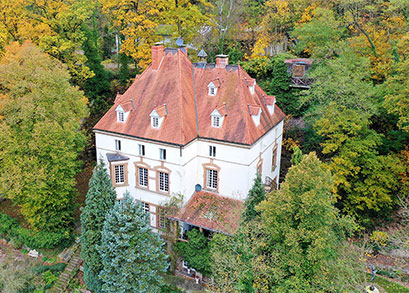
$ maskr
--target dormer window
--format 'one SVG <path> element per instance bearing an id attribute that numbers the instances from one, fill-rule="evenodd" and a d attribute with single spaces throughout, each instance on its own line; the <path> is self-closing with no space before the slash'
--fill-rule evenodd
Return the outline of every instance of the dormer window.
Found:
<path id="1" fill-rule="evenodd" d="M 213 82 L 210 82 L 208 86 L 208 95 L 211 96 L 216 96 L 217 92 L 217 88 L 218 89 Z"/>
<path id="2" fill-rule="evenodd" d="M 212 122 L 212 126 L 215 127 L 219 128 L 220 126 L 220 117 L 218 116 L 213 116 L 212 119 L 213 117 Z"/>
<path id="3" fill-rule="evenodd" d="M 159 118 L 157 117 L 151 117 L 151 121 L 153 129 L 154 128 L 159 128 Z"/>
<path id="4" fill-rule="evenodd" d="M 213 111 L 211 114 L 211 126 L 217 128 L 218 128 L 222 127 L 225 116 L 227 116 L 227 106 L 224 102 L 224 105 L 221 106 L 213 110 Z"/>
<path id="5" fill-rule="evenodd" d="M 161 126 L 165 117 L 168 113 L 166 104 L 157 107 L 152 111 L 150 115 L 151 119 L 151 127 L 157 129 L 161 128 Z"/>
<path id="6" fill-rule="evenodd" d="M 117 114 L 118 122 L 124 122 L 124 112 L 122 111 L 118 111 Z"/>
<path id="7" fill-rule="evenodd" d="M 274 112 L 276 100 L 275 96 L 265 96 L 263 97 L 268 110 L 271 116 L 272 115 L 274 114 Z"/>
<path id="8" fill-rule="evenodd" d="M 262 112 L 261 107 L 257 106 L 252 106 L 248 105 L 248 109 L 249 113 L 251 116 L 255 125 L 258 126 L 259 126 L 260 122 L 261 112 Z"/>
<path id="9" fill-rule="evenodd" d="M 116 109 L 117 117 L 117 121 L 122 123 L 125 122 L 129 114 L 131 109 L 131 105 L 128 103 L 127 103 L 123 105 L 118 105 Z"/>

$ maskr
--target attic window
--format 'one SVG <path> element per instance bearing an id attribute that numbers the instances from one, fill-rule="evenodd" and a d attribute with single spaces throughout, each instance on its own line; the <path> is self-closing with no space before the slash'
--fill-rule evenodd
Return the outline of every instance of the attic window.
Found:
<path id="1" fill-rule="evenodd" d="M 159 128 L 159 118 L 157 117 L 151 117 L 151 123 L 153 128 Z"/>
<path id="2" fill-rule="evenodd" d="M 255 125 L 258 126 L 260 125 L 260 121 L 261 111 L 262 113 L 261 107 L 255 105 L 253 106 L 248 105 L 248 109 L 249 113 L 252 118 Z"/>
<path id="3" fill-rule="evenodd" d="M 210 82 L 208 86 L 208 95 L 211 96 L 216 96 L 217 92 L 217 88 L 214 84 L 213 82 Z"/>
<path id="4" fill-rule="evenodd" d="M 218 116 L 213 116 L 212 119 L 212 126 L 215 127 L 219 128 L 220 126 L 220 117 Z"/>
<path id="5" fill-rule="evenodd" d="M 118 112 L 117 110 L 117 118 L 118 122 L 124 122 L 125 118 L 124 120 L 124 112 L 119 110 Z"/>

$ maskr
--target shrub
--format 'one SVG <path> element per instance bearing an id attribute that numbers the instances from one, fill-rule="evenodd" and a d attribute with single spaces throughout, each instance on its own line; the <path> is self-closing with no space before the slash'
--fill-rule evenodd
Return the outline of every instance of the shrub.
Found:
<path id="1" fill-rule="evenodd" d="M 53 248 L 59 245 L 64 247 L 68 247 L 71 243 L 73 239 L 71 233 L 68 231 L 55 232 L 37 231 L 30 230 L 22 227 L 18 224 L 17 220 L 12 218 L 7 215 L 0 213 L 0 236 L 11 238 L 13 247 L 14 247 L 13 243 L 20 244 L 20 248 L 24 244 L 31 248 Z"/>
<path id="2" fill-rule="evenodd" d="M 370 237 L 370 241 L 375 251 L 379 251 L 382 247 L 384 247 L 388 244 L 389 236 L 386 232 L 380 231 L 373 231 Z"/>
<path id="3" fill-rule="evenodd" d="M 59 278 L 50 271 L 47 271 L 43 273 L 42 277 L 44 284 L 45 282 L 44 290 L 46 290 L 52 287 L 52 286 L 58 279 Z"/>
<path id="4" fill-rule="evenodd" d="M 23 242 L 18 238 L 17 237 L 13 237 L 12 239 L 11 237 L 10 243 L 14 249 L 19 249 L 23 246 Z"/>
<path id="5" fill-rule="evenodd" d="M 49 271 L 55 273 L 61 272 L 65 269 L 66 265 L 65 263 L 56 263 L 58 264 L 50 265 L 51 266 L 44 265 L 40 265 L 36 266 L 32 269 L 34 273 L 39 274 L 46 273 L 44 272 Z"/>

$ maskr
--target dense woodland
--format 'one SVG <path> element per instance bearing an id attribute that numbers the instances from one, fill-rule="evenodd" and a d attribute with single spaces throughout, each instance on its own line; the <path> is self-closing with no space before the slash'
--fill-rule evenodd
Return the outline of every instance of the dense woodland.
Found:
<path id="1" fill-rule="evenodd" d="M 265 196 L 257 179 L 246 205 L 239 231 L 233 238 L 217 234 L 209 244 L 198 235 L 190 235 L 206 251 L 198 256 L 194 253 L 185 256 L 214 278 L 218 289 L 233 288 L 241 292 L 303 290 L 307 292 L 349 290 L 361 282 L 355 263 L 351 262 L 360 253 L 346 245 L 346 237 L 359 238 L 393 224 L 403 231 L 407 228 L 401 215 L 408 216 L 409 196 L 409 37 L 409 2 L 405 0 L 201 0 L 194 1 L 179 0 L 67 0 L 0 0 L 0 196 L 11 200 L 20 210 L 25 228 L 15 228 L 9 237 L 23 243 L 29 230 L 47 232 L 34 245 L 41 246 L 52 238 L 55 244 L 68 240 L 74 226 L 75 201 L 78 195 L 75 185 L 75 177 L 86 162 L 95 162 L 92 127 L 111 105 L 117 92 L 123 92 L 137 74 L 143 71 L 150 62 L 150 47 L 158 41 L 169 47 L 176 47 L 175 39 L 182 36 L 192 61 L 202 47 L 208 54 L 208 62 L 213 62 L 218 54 L 229 54 L 229 63 L 241 65 L 269 95 L 276 95 L 278 104 L 287 115 L 283 148 L 281 189 Z M 85 213 L 95 213 L 98 223 L 89 222 L 92 236 L 85 248 L 82 259 L 97 259 L 88 267 L 90 287 L 103 288 L 98 275 L 109 277 L 109 268 L 103 266 L 103 258 L 91 246 L 107 242 L 108 224 L 104 224 L 106 212 L 137 207 L 110 206 L 94 212 L 88 205 L 94 201 L 89 194 Z M 292 88 L 285 58 L 312 58 L 313 64 L 307 75 L 312 84 L 309 89 Z M 175 243 L 175 251 L 182 255 L 197 250 Z M 166 267 L 158 261 L 161 272 Z M 0 227 L 3 235 L 7 229 Z"/>

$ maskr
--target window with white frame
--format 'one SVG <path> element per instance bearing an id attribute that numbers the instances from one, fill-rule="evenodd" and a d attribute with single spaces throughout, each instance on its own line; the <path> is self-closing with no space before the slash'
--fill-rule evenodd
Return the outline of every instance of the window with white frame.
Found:
<path id="1" fill-rule="evenodd" d="M 125 183 L 125 178 L 124 165 L 115 165 L 114 168 L 115 179 L 115 183 L 118 184 Z"/>
<path id="2" fill-rule="evenodd" d="M 150 211 L 150 207 L 149 203 L 143 202 L 142 203 L 142 207 L 143 211 L 149 213 Z"/>
<path id="3" fill-rule="evenodd" d="M 159 118 L 157 117 L 151 117 L 151 121 L 153 129 L 154 128 L 159 128 Z"/>
<path id="4" fill-rule="evenodd" d="M 160 160 L 166 160 L 166 149 L 159 148 L 161 149 L 159 149 L 160 153 Z"/>
<path id="5" fill-rule="evenodd" d="M 148 186 L 148 168 L 138 167 L 138 180 L 139 186 L 146 187 Z"/>
<path id="6" fill-rule="evenodd" d="M 159 190 L 163 192 L 168 192 L 169 190 L 169 174 L 165 172 L 159 172 Z"/>
<path id="7" fill-rule="evenodd" d="M 218 116 L 212 116 L 212 126 L 215 127 L 220 127 L 220 117 Z"/>
<path id="8" fill-rule="evenodd" d="M 120 151 L 121 151 L 121 141 L 119 140 L 115 140 L 115 150 Z"/>
<path id="9" fill-rule="evenodd" d="M 119 110 L 118 112 L 117 110 L 117 116 L 118 122 L 124 122 L 125 118 L 124 120 L 124 112 Z"/>
<path id="10" fill-rule="evenodd" d="M 272 155 L 272 170 L 273 172 L 276 168 L 277 164 L 277 146 L 276 144 L 273 148 Z"/>
<path id="11" fill-rule="evenodd" d="M 214 157 L 216 156 L 216 147 L 214 146 L 209 146 L 209 156 Z"/>
<path id="12" fill-rule="evenodd" d="M 139 155 L 141 156 L 145 156 L 145 145 L 139 144 Z"/>
<path id="13" fill-rule="evenodd" d="M 213 96 L 215 96 L 217 93 L 217 88 L 212 81 L 210 84 L 209 82 L 208 89 L 208 95 Z"/>
<path id="14" fill-rule="evenodd" d="M 163 230 L 168 230 L 170 226 L 170 222 L 169 219 L 167 219 L 164 211 L 162 209 L 159 215 L 159 228 Z"/>
<path id="15" fill-rule="evenodd" d="M 207 169 L 206 172 L 206 187 L 209 188 L 213 189 L 217 189 L 218 171 L 216 170 L 211 169 Z"/>

